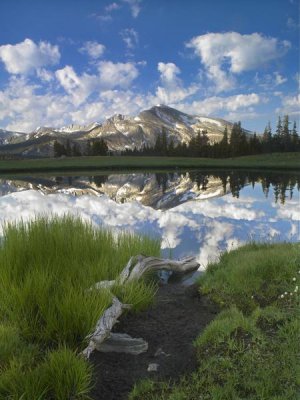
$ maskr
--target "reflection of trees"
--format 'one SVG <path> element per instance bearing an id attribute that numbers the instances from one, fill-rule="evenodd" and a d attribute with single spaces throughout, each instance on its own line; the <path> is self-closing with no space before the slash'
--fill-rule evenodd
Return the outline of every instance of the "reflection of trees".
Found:
<path id="1" fill-rule="evenodd" d="M 97 176 L 90 177 L 90 182 L 92 183 L 93 181 L 97 187 L 101 187 L 103 183 L 104 184 L 108 179 L 108 175 L 95 175 Z"/>
<path id="2" fill-rule="evenodd" d="M 207 185 L 209 182 L 209 175 L 205 174 L 204 175 L 202 171 L 190 171 L 189 174 L 191 180 L 196 183 L 198 190 L 207 190 Z"/>
<path id="3" fill-rule="evenodd" d="M 265 173 L 253 171 L 205 171 L 201 170 L 201 171 L 194 170 L 189 172 L 190 179 L 197 184 L 198 190 L 206 190 L 209 181 L 216 178 L 221 180 L 224 194 L 226 193 L 227 187 L 227 183 L 233 197 L 239 197 L 240 190 L 246 185 L 250 183 L 254 189 L 255 183 L 261 182 L 262 190 L 266 197 L 268 197 L 270 186 L 272 186 L 275 200 L 275 202 L 280 201 L 283 205 L 287 196 L 292 200 L 294 187 L 299 190 L 300 182 L 300 175 L 292 175 L 288 173 Z"/>
<path id="4" fill-rule="evenodd" d="M 167 173 L 155 173 L 155 176 L 158 187 L 161 188 L 163 193 L 165 193 L 167 186 L 168 183 L 170 179 L 169 178 L 169 174 Z"/>
<path id="5" fill-rule="evenodd" d="M 194 170 L 186 172 L 162 172 L 153 174 L 151 173 L 144 173 L 141 177 L 142 182 L 147 182 L 149 177 L 155 176 L 157 186 L 165 193 L 168 187 L 172 187 L 180 182 L 178 181 L 189 179 L 196 184 L 199 191 L 206 191 L 210 186 L 210 182 L 214 187 L 216 180 L 220 180 L 218 187 L 222 185 L 224 194 L 230 191 L 233 197 L 239 197 L 240 191 L 246 185 L 251 184 L 254 189 L 255 184 L 259 183 L 266 199 L 271 191 L 275 201 L 284 204 L 287 198 L 292 199 L 294 190 L 300 190 L 300 174 L 295 174 L 283 172 L 272 172 L 229 170 L 209 170 L 203 169 L 201 170 Z M 99 187 L 100 187 L 109 179 L 110 175 L 97 175 L 95 176 L 82 177 L 74 176 L 59 176 L 51 178 L 57 185 L 66 184 L 70 186 L 74 185 L 80 178 L 85 179 Z M 27 181 L 36 184 L 43 181 L 30 178 Z"/>

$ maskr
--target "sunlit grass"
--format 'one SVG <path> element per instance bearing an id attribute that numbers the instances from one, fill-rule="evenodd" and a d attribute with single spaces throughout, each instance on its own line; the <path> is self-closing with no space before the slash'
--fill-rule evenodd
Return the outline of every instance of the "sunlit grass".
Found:
<path id="1" fill-rule="evenodd" d="M 96 171 L 103 170 L 130 170 L 135 169 L 196 168 L 205 167 L 209 168 L 220 167 L 234 168 L 275 169 L 275 170 L 290 169 L 298 170 L 300 167 L 300 160 L 299 153 L 279 153 L 256 155 L 222 159 L 209 158 L 175 157 L 158 157 L 136 156 L 132 157 L 118 156 L 103 157 L 99 156 L 93 157 L 69 157 L 61 159 L 52 158 L 25 160 L 7 160 L 9 161 L 0 160 L 0 172 L 14 172 L 55 171 L 67 171 L 90 170 Z"/>
<path id="2" fill-rule="evenodd" d="M 0 334 L 0 398 L 9 398 L 38 399 L 40 395 L 44 399 L 65 399 L 69 398 L 80 399 L 86 395 L 86 391 L 79 388 L 89 386 L 86 382 L 90 382 L 90 372 L 85 362 L 75 355 L 87 345 L 85 338 L 94 329 L 96 322 L 107 307 L 111 304 L 112 293 L 106 289 L 98 290 L 88 290 L 98 281 L 116 279 L 131 256 L 139 254 L 160 255 L 160 241 L 127 233 L 117 235 L 107 229 L 96 229 L 76 218 L 66 216 L 62 218 L 40 218 L 29 223 L 7 224 L 4 228 L 4 236 L 0 251 L 0 313 L 1 317 Z M 62 381 L 62 389 L 57 389 L 53 374 L 53 389 L 47 387 L 52 370 L 57 376 L 61 358 L 67 360 L 73 357 L 76 359 L 83 375 L 82 382 L 74 392 L 66 397 Z M 133 310 L 143 309 L 151 303 L 155 290 L 155 286 L 141 281 L 114 287 L 113 291 L 121 301 L 132 305 Z M 67 376 L 61 379 L 66 382 L 66 392 L 69 383 L 74 388 L 73 376 L 77 371 L 70 368 Z M 65 350 L 53 356 L 51 352 L 44 361 L 45 351 L 55 351 L 63 346 Z M 22 361 L 29 353 L 31 361 L 27 363 Z M 20 376 L 18 385 L 15 383 L 16 376 Z M 46 374 L 44 381 L 40 382 L 42 374 Z M 29 394 L 31 385 L 35 386 Z M 63 375 L 65 368 L 61 366 Z M 42 365 L 49 363 L 47 368 Z"/>
<path id="3" fill-rule="evenodd" d="M 231 400 L 235 399 L 254 400 L 295 400 L 299 398 L 300 384 L 300 365 L 299 361 L 300 349 L 300 321 L 299 317 L 300 301 L 298 288 L 300 281 L 300 245 L 287 243 L 266 245 L 253 243 L 223 255 L 218 263 L 212 264 L 199 281 L 200 291 L 209 295 L 223 307 L 223 311 L 211 322 L 194 342 L 199 364 L 198 368 L 192 375 L 182 378 L 180 383 L 176 385 L 165 383 L 144 381 L 136 385 L 129 400 Z"/>

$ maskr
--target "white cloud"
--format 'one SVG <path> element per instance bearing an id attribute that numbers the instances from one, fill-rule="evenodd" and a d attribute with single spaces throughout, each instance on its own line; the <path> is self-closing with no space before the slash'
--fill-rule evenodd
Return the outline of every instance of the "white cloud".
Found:
<path id="1" fill-rule="evenodd" d="M 121 6 L 115 2 L 114 2 L 110 4 L 105 7 L 105 11 L 109 13 L 113 11 L 117 10 L 121 8 Z"/>
<path id="2" fill-rule="evenodd" d="M 280 73 L 276 72 L 274 73 L 275 77 L 275 82 L 276 86 L 280 85 L 286 82 L 287 82 L 287 78 L 282 76 Z"/>
<path id="3" fill-rule="evenodd" d="M 138 69 L 136 67 L 135 63 L 131 62 L 123 63 L 114 63 L 110 61 L 101 61 L 98 65 L 99 76 L 102 86 L 106 88 L 111 89 L 116 87 L 125 88 L 129 87 L 136 78 L 138 77 L 139 73 Z"/>
<path id="4" fill-rule="evenodd" d="M 138 17 L 139 14 L 141 10 L 141 6 L 142 0 L 121 0 L 124 2 L 128 4 L 131 10 L 131 13 L 134 18 Z"/>
<path id="5" fill-rule="evenodd" d="M 65 66 L 64 68 L 56 71 L 55 75 L 61 85 L 65 90 L 68 94 L 72 96 L 74 100 L 74 104 L 79 105 L 86 100 L 89 96 L 99 85 L 98 77 L 95 75 L 90 75 L 84 72 L 81 76 L 77 75 L 72 66 Z"/>
<path id="6" fill-rule="evenodd" d="M 172 85 L 175 83 L 177 86 L 178 80 L 177 75 L 181 72 L 179 68 L 173 63 L 167 63 L 159 62 L 158 65 L 158 70 L 161 74 L 161 79 L 164 84 L 168 85 Z"/>
<path id="7" fill-rule="evenodd" d="M 195 37 L 186 44 L 187 47 L 193 49 L 195 54 L 200 57 L 201 61 L 205 67 L 208 78 L 213 81 L 217 92 L 228 90 L 233 88 L 235 84 L 234 75 L 246 71 L 258 69 L 263 65 L 285 54 L 290 47 L 290 43 L 286 41 L 281 42 L 275 38 L 265 37 L 257 33 L 245 35 L 235 32 L 229 32 L 225 33 L 210 33 Z"/>
<path id="8" fill-rule="evenodd" d="M 120 33 L 121 36 L 123 41 L 128 49 L 134 49 L 138 44 L 139 39 L 138 32 L 136 31 L 132 28 L 129 28 L 122 30 Z"/>
<path id="9" fill-rule="evenodd" d="M 30 132 L 39 125 L 46 125 L 50 126 L 63 125 L 68 115 L 71 108 L 67 97 L 48 93 L 44 94 L 39 94 L 41 87 L 38 85 L 29 84 L 25 78 L 17 78 L 13 76 L 4 90 L 0 92 L 0 121 L 8 119 L 6 129 L 26 132 Z"/>
<path id="10" fill-rule="evenodd" d="M 95 94 L 101 90 L 113 89 L 118 87 L 125 89 L 130 86 L 139 73 L 134 63 L 114 63 L 110 61 L 102 61 L 98 63 L 98 74 L 93 74 L 83 73 L 82 75 L 78 75 L 74 70 L 72 66 L 66 66 L 62 69 L 56 71 L 55 73 L 56 77 L 61 85 L 65 90 L 73 99 L 74 104 L 78 106 L 88 99 L 91 94 Z"/>
<path id="11" fill-rule="evenodd" d="M 49 83 L 49 82 L 53 81 L 54 77 L 54 76 L 53 72 L 43 68 L 39 68 L 38 70 L 37 68 L 37 77 L 42 80 L 41 81 Z"/>
<path id="12" fill-rule="evenodd" d="M 138 75 L 137 65 L 133 63 L 113 63 L 108 61 L 100 63 L 95 74 L 77 74 L 72 66 L 67 66 L 48 76 L 46 71 L 39 71 L 40 84 L 34 84 L 24 77 L 11 76 L 8 83 L 4 89 L 0 91 L 0 126 L 10 130 L 29 132 L 33 130 L 38 126 L 48 126 L 59 127 L 72 123 L 87 124 L 95 121 L 99 121 L 116 113 L 133 114 L 148 106 L 147 96 L 128 89 L 132 82 Z M 47 80 L 56 78 L 64 91 L 58 89 L 52 80 L 50 88 Z"/>
<path id="13" fill-rule="evenodd" d="M 282 99 L 282 103 L 281 107 L 276 109 L 276 112 L 286 114 L 298 116 L 300 115 L 300 94 L 296 94 L 298 95 L 292 95 L 284 96 Z"/>
<path id="14" fill-rule="evenodd" d="M 9 44 L 0 46 L 0 59 L 4 64 L 7 71 L 12 74 L 28 74 L 42 67 L 49 65 L 54 65 L 58 63 L 60 59 L 60 53 L 57 45 L 52 45 L 48 42 L 41 41 L 37 44 L 30 39 L 25 39 L 24 41 L 14 45 Z"/>
<path id="15" fill-rule="evenodd" d="M 262 99 L 259 95 L 255 93 L 249 94 L 240 94 L 227 97 L 223 97 L 215 96 L 207 98 L 203 100 L 197 101 L 193 101 L 192 103 L 182 104 L 177 105 L 180 110 L 191 113 L 209 115 L 223 111 L 231 112 L 246 108 L 251 106 L 260 104 L 262 102 L 266 99 Z"/>
<path id="16" fill-rule="evenodd" d="M 105 50 L 105 46 L 103 44 L 93 41 L 88 41 L 83 44 L 83 45 L 79 50 L 79 52 L 88 54 L 92 59 L 96 59 L 102 56 Z"/>
<path id="17" fill-rule="evenodd" d="M 283 83 L 287 82 L 288 79 L 280 74 L 278 71 L 276 71 L 272 73 L 274 74 L 267 74 L 259 75 L 258 71 L 257 73 L 256 73 L 254 78 L 254 82 L 265 90 L 273 90 L 278 86 L 282 85 Z"/>
<path id="18" fill-rule="evenodd" d="M 178 66 L 173 63 L 168 63 L 158 62 L 158 70 L 160 73 L 160 80 L 163 86 L 158 86 L 156 90 L 156 97 L 152 99 L 152 103 L 174 104 L 196 93 L 200 88 L 195 84 L 191 84 L 189 87 L 185 88 L 181 80 L 178 76 L 181 72 Z"/>

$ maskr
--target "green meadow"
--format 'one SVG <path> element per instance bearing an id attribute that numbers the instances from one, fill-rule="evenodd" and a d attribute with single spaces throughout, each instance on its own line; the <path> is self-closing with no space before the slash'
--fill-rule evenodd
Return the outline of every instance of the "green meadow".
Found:
<path id="1" fill-rule="evenodd" d="M 192 375 L 183 377 L 179 383 L 145 380 L 135 385 L 129 400 L 231 400 L 235 399 L 256 400 L 295 400 L 299 398 L 300 380 L 300 341 L 300 323 L 299 314 L 300 298 L 299 294 L 300 278 L 300 244 L 257 244 L 253 243 L 224 254 L 218 263 L 212 264 L 198 282 L 201 295 L 207 295 L 222 307 L 222 311 L 205 329 L 194 342 L 198 358 L 198 368 Z"/>
<path id="2" fill-rule="evenodd" d="M 223 168 L 221 167 L 232 168 L 270 169 L 277 170 L 296 170 L 300 169 L 300 153 L 275 153 L 222 159 L 178 157 L 138 157 L 115 156 L 77 157 L 59 158 L 29 159 L 0 161 L 0 173 L 28 172 L 67 171 L 82 171 L 86 170 L 98 171 L 105 170 L 114 171 L 119 170 L 126 171 L 142 169 L 154 170 L 155 169 L 172 169 L 177 168 L 181 169 L 198 168 Z"/>

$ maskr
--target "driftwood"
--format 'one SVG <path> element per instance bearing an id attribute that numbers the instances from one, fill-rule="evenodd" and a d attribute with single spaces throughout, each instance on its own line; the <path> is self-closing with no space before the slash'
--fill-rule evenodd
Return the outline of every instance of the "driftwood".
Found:
<path id="1" fill-rule="evenodd" d="M 140 255 L 133 257 L 131 257 L 128 263 L 120 274 L 119 279 L 108 281 L 103 281 L 96 283 L 92 289 L 110 288 L 117 283 L 124 284 L 133 280 L 137 280 L 143 276 L 147 272 L 151 271 L 166 270 L 174 272 L 186 274 L 186 273 L 194 271 L 199 268 L 199 263 L 197 263 L 193 257 L 189 257 L 179 260 L 164 259 L 152 257 L 147 257 Z"/>
<path id="2" fill-rule="evenodd" d="M 111 331 L 114 325 L 117 321 L 120 316 L 123 312 L 124 309 L 128 309 L 132 306 L 121 303 L 115 296 L 112 303 L 112 304 L 103 314 L 99 319 L 96 325 L 94 332 L 87 337 L 90 341 L 88 347 L 83 351 L 83 355 L 89 358 L 90 354 L 96 349 L 98 350 L 103 341 L 111 335 Z"/>
<path id="3" fill-rule="evenodd" d="M 94 350 L 107 352 L 112 351 L 124 352 L 134 354 L 139 354 L 147 350 L 148 344 L 142 339 L 138 339 L 132 338 L 128 335 L 111 333 L 113 327 L 125 309 L 131 308 L 131 305 L 123 304 L 114 296 L 112 304 L 99 319 L 96 325 L 94 332 L 88 336 L 89 344 L 82 354 L 88 359 L 90 355 Z M 140 279 L 145 273 L 150 271 L 167 270 L 179 273 L 187 273 L 198 269 L 199 265 L 194 258 L 190 257 L 180 260 L 163 259 L 139 255 L 135 257 L 131 257 L 129 261 L 117 279 L 112 281 L 102 281 L 97 283 L 88 290 L 108 289 L 117 284 L 124 284 L 131 281 Z"/>
<path id="4" fill-rule="evenodd" d="M 133 338 L 129 335 L 124 333 L 111 333 L 109 337 L 101 344 L 100 349 L 101 352 L 119 352 L 131 354 L 136 355 L 140 354 L 148 350 L 148 343 L 141 338 Z"/>

